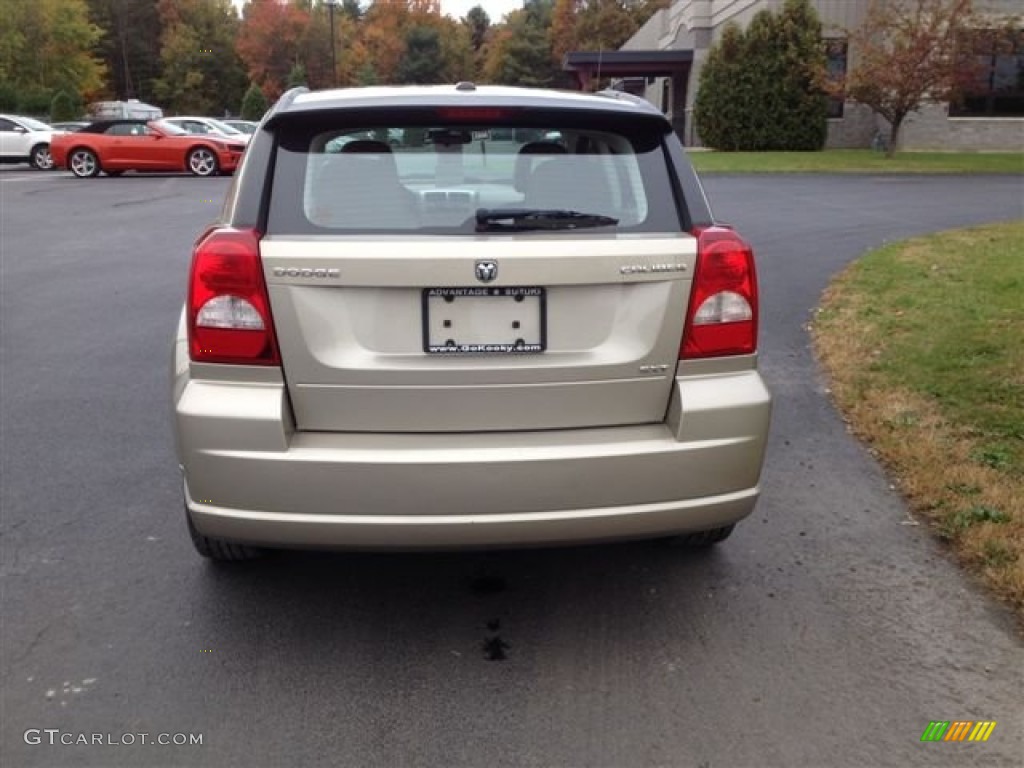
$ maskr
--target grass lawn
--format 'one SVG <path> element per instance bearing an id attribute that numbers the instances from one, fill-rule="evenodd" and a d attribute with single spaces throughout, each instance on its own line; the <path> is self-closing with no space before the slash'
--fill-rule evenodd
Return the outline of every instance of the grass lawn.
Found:
<path id="1" fill-rule="evenodd" d="M 827 150 L 819 152 L 730 152 L 692 151 L 689 156 L 698 172 L 749 173 L 968 173 L 1011 173 L 1024 174 L 1024 153 L 954 153 L 932 152 L 900 152 L 890 160 L 881 153 L 870 150 Z"/>
<path id="2" fill-rule="evenodd" d="M 944 233 L 890 245 L 869 253 L 842 273 L 827 290 L 812 328 L 818 356 L 831 377 L 835 400 L 856 433 L 866 440 L 894 475 L 914 511 L 933 525 L 938 534 L 949 541 L 963 561 L 1024 615 L 1024 220 Z"/>

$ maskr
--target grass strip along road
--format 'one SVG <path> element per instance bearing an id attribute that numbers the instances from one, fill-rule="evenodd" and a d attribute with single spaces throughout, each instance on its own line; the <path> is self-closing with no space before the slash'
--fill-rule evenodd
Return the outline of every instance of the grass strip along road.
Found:
<path id="1" fill-rule="evenodd" d="M 845 270 L 827 290 L 813 327 L 816 350 L 832 380 L 834 398 L 855 432 L 866 441 L 895 475 L 913 510 L 931 523 L 939 535 L 948 540 L 963 562 L 1024 615 L 1024 301 L 1024 221 L 947 232 L 894 244 L 871 252 Z"/>
<path id="2" fill-rule="evenodd" d="M 826 150 L 817 152 L 719 152 L 689 151 L 689 156 L 698 172 L 745 173 L 863 173 L 938 174 L 991 173 L 1024 174 L 1024 153 L 1002 152 L 985 153 L 903 152 L 888 160 L 883 153 L 870 150 Z"/>

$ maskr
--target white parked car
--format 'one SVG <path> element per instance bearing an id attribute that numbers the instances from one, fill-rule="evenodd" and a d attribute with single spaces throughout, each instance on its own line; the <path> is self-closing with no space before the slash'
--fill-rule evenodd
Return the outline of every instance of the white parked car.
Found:
<path id="1" fill-rule="evenodd" d="M 236 141 L 248 143 L 251 135 L 235 128 L 218 119 L 205 117 L 187 116 L 165 117 L 165 121 L 181 128 L 191 134 L 202 135 L 212 135 L 224 137 Z"/>
<path id="2" fill-rule="evenodd" d="M 50 151 L 51 140 L 54 134 L 61 132 L 40 121 L 29 117 L 10 115 L 0 115 L 0 163 L 27 163 L 40 170 L 51 170 L 54 166 Z"/>

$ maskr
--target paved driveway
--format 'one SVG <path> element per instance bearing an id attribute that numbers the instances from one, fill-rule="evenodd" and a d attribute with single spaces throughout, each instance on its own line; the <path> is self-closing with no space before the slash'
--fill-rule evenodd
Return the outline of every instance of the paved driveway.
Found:
<path id="1" fill-rule="evenodd" d="M 738 225 L 759 251 L 764 303 L 763 366 L 777 401 L 762 503 L 724 547 L 697 555 L 651 544 L 496 554 L 370 555 L 286 554 L 250 567 L 214 568 L 195 557 L 185 535 L 170 439 L 166 366 L 193 237 L 215 211 L 228 181 L 174 177 L 74 180 L 61 174 L 0 173 L 0 393 L 2 652 L 0 760 L 4 765 L 405 766 L 919 766 L 1021 764 L 1024 747 L 1024 649 L 1013 618 L 965 579 L 923 527 L 916 526 L 870 456 L 848 435 L 829 403 L 803 328 L 829 276 L 868 247 L 909 235 L 1022 215 L 1022 181 L 1012 178 L 715 177 L 706 184 L 719 216 Z M 929 720 L 997 720 L 988 744 L 921 744 Z M 142 745 L 140 734 L 202 734 L 202 746 Z M 57 745 L 26 743 L 25 730 L 55 728 Z M 481 646 L 498 639 L 507 644 L 505 661 L 487 661 Z M 83 735 L 133 745 L 58 745 Z"/>

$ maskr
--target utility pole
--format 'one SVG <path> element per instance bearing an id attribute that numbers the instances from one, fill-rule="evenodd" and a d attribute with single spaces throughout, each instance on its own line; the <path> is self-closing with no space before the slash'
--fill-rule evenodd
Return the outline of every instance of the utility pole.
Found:
<path id="1" fill-rule="evenodd" d="M 334 18 L 335 8 L 339 0 L 325 0 L 328 7 L 330 28 L 331 42 L 332 80 L 331 78 L 332 86 L 337 87 L 338 83 L 337 74 L 336 49 L 335 32 Z"/>

